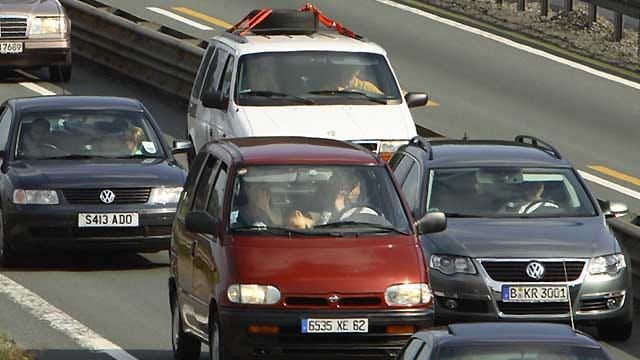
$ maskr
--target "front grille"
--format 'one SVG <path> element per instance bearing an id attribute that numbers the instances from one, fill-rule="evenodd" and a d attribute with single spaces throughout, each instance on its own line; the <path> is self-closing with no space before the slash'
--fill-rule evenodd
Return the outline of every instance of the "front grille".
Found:
<path id="1" fill-rule="evenodd" d="M 285 300 L 285 304 L 289 306 L 328 306 L 328 300 L 324 298 L 314 297 L 287 297 Z"/>
<path id="2" fill-rule="evenodd" d="M 316 306 L 321 307 L 328 306 L 331 304 L 327 298 L 319 297 L 287 297 L 284 303 L 288 306 Z M 336 305 L 348 307 L 369 306 L 379 306 L 382 302 L 380 297 L 346 297 L 340 299 Z"/>
<path id="3" fill-rule="evenodd" d="M 146 203 L 149 198 L 151 190 L 150 188 L 112 188 L 111 190 L 115 195 L 115 200 L 110 204 L 131 204 Z M 104 204 L 100 199 L 100 194 L 104 189 L 63 189 L 62 192 L 67 202 L 71 204 Z"/>
<path id="4" fill-rule="evenodd" d="M 531 261 L 482 261 L 482 266 L 491 278 L 496 281 L 505 282 L 558 282 L 573 281 L 577 280 L 582 272 L 585 262 L 583 261 L 569 261 L 565 262 L 567 275 L 566 279 L 562 261 L 536 261 L 544 266 L 544 274 L 542 278 L 538 280 L 532 278 L 527 275 L 526 268 Z"/>
<path id="5" fill-rule="evenodd" d="M 606 311 L 616 309 L 622 305 L 623 295 L 618 295 L 620 296 L 600 298 L 595 299 L 581 300 L 581 304 L 580 311 L 583 312 L 602 311 Z M 610 309 L 607 305 L 607 302 L 612 299 L 616 302 L 616 306 Z"/>
<path id="6" fill-rule="evenodd" d="M 5 39 L 22 38 L 26 37 L 27 29 L 27 19 L 24 17 L 0 17 L 0 38 Z"/>
<path id="7" fill-rule="evenodd" d="M 498 302 L 499 309 L 502 313 L 510 315 L 544 315 L 565 314 L 569 314 L 569 303 L 567 302 L 532 303 L 520 303 Z"/>
<path id="8" fill-rule="evenodd" d="M 482 300 L 456 299 L 449 298 L 445 297 L 437 296 L 435 298 L 438 306 L 444 309 L 449 309 L 454 311 L 474 313 L 489 313 L 489 302 Z M 447 300 L 454 300 L 456 304 L 456 307 L 452 309 L 447 305 Z"/>

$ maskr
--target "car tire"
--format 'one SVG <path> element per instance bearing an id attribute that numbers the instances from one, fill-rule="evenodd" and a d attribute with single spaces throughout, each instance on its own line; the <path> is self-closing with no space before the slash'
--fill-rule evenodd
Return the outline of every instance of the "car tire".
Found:
<path id="1" fill-rule="evenodd" d="M 178 306 L 177 300 L 174 295 L 171 295 L 171 308 L 172 322 L 171 326 L 172 334 L 172 345 L 174 358 L 178 360 L 195 360 L 199 359 L 201 351 L 201 342 L 196 338 L 191 335 L 184 332 L 182 320 Z"/>
<path id="2" fill-rule="evenodd" d="M 223 360 L 227 358 L 225 355 L 223 348 L 222 335 L 222 326 L 217 313 L 210 316 L 210 321 L 213 320 L 209 327 L 209 360 Z"/>
<path id="3" fill-rule="evenodd" d="M 603 321 L 597 325 L 598 335 L 601 340 L 610 341 L 626 341 L 631 337 L 633 324 L 632 321 L 627 321 L 623 323 L 608 321 Z"/>
<path id="4" fill-rule="evenodd" d="M 49 67 L 49 73 L 51 82 L 61 82 L 61 81 L 66 83 L 70 81 L 71 77 L 72 67 L 71 65 L 63 65 L 59 66 L 53 66 Z"/>
<path id="5" fill-rule="evenodd" d="M 15 255 L 11 248 L 5 233 L 4 218 L 1 209 L 0 211 L 0 266 L 5 267 L 9 267 L 13 265 L 13 261 L 15 257 Z"/>

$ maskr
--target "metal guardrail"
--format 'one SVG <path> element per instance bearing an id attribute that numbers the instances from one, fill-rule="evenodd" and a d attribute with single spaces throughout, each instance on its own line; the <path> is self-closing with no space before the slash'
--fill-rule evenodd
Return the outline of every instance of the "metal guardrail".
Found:
<path id="1" fill-rule="evenodd" d="M 117 9 L 111 8 L 96 1 L 61 0 L 72 22 L 72 47 L 74 55 L 78 55 L 122 73 L 130 77 L 185 100 L 189 98 L 193 82 L 196 76 L 206 42 L 168 28 L 149 22 Z"/>
<path id="2" fill-rule="evenodd" d="M 628 265 L 630 265 L 632 270 L 634 285 L 634 296 L 636 301 L 640 301 L 640 216 L 637 216 L 630 221 L 626 221 L 622 218 L 611 218 L 607 219 L 607 223 L 624 249 L 625 249 L 630 257 L 628 260 Z"/>

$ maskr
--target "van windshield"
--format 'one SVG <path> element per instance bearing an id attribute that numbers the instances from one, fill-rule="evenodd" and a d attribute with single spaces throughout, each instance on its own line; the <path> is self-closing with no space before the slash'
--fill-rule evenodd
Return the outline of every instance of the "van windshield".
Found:
<path id="1" fill-rule="evenodd" d="M 288 166 L 252 166 L 239 169 L 234 186 L 230 217 L 231 230 L 256 231 L 275 229 L 285 229 L 306 232 L 310 234 L 332 232 L 387 232 L 410 233 L 410 225 L 398 193 L 393 185 L 389 174 L 383 166 Z"/>
<path id="2" fill-rule="evenodd" d="M 401 104 L 400 92 L 394 77 L 384 56 L 378 54 L 328 51 L 297 51 L 295 52 L 274 52 L 243 55 L 240 59 L 238 76 L 235 96 L 237 104 L 248 106 L 271 106 L 322 104 Z"/>

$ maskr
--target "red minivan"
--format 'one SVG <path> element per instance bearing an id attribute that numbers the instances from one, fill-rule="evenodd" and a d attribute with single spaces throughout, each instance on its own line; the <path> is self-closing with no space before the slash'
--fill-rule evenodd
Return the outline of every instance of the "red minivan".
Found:
<path id="1" fill-rule="evenodd" d="M 295 137 L 254 138 L 218 141 L 207 144 L 196 156 L 182 194 L 172 233 L 170 277 L 169 281 L 173 348 L 176 359 L 198 359 L 202 343 L 209 344 L 211 358 L 284 358 L 349 356 L 354 355 L 393 357 L 412 333 L 432 324 L 432 296 L 428 283 L 428 269 L 416 236 L 421 233 L 442 231 L 447 226 L 443 213 L 430 213 L 415 223 L 390 170 L 384 161 L 361 146 L 336 140 Z"/>

